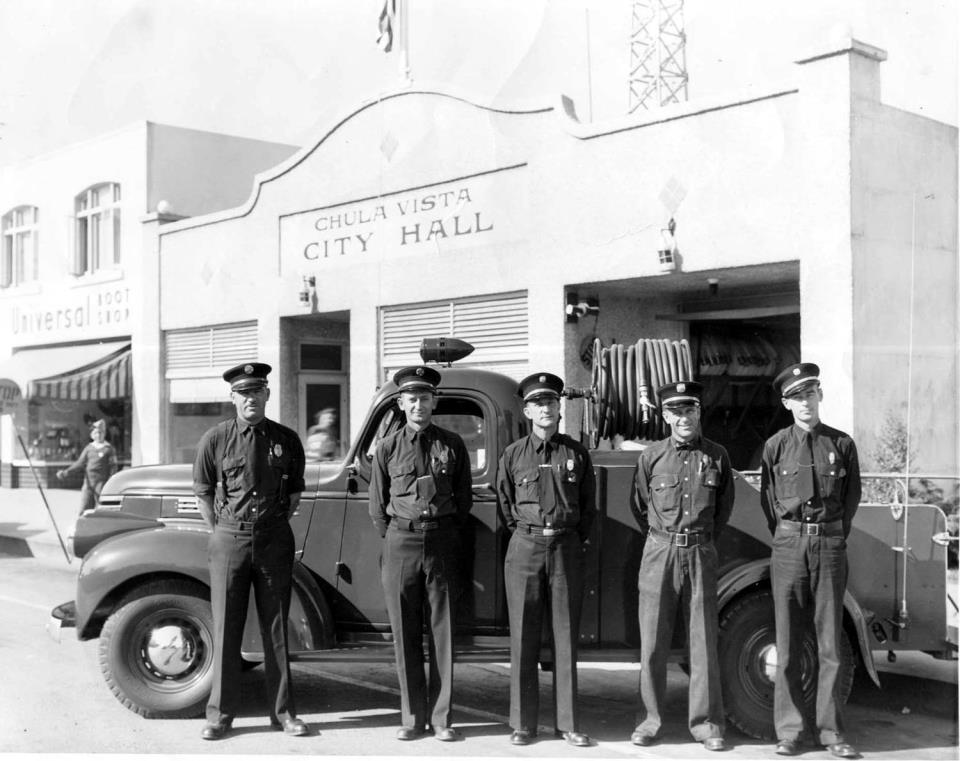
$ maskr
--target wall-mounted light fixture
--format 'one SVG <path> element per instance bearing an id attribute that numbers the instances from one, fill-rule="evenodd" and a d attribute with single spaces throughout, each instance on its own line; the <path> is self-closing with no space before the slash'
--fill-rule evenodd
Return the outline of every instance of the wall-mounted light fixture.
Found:
<path id="1" fill-rule="evenodd" d="M 316 293 L 316 278 L 313 276 L 304 276 L 302 286 L 299 292 L 299 307 L 307 309 L 312 309 L 314 297 Z"/>
<path id="2" fill-rule="evenodd" d="M 675 237 L 676 224 L 675 219 L 671 217 L 666 228 L 661 229 L 661 244 L 658 250 L 659 267 L 662 272 L 670 272 L 677 269 L 678 259 L 678 252 Z"/>
<path id="3" fill-rule="evenodd" d="M 599 312 L 599 303 L 597 297 L 587 297 L 582 301 L 574 291 L 567 293 L 565 310 L 566 320 L 569 323 L 576 323 L 582 317 L 588 315 L 598 316 Z"/>

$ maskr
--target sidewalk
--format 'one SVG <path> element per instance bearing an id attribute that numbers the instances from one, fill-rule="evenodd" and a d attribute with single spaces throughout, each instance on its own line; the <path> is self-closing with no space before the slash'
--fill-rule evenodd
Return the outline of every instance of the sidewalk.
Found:
<path id="1" fill-rule="evenodd" d="M 50 509 L 48 513 L 39 489 L 32 488 L 0 488 L 0 552 L 12 555 L 31 557 L 65 568 L 70 567 L 79 568 L 79 560 L 71 555 L 69 565 L 58 540 L 53 521 L 55 520 L 61 536 L 69 551 L 68 535 L 72 533 L 74 525 L 79 513 L 80 491 L 64 489 L 43 489 Z"/>

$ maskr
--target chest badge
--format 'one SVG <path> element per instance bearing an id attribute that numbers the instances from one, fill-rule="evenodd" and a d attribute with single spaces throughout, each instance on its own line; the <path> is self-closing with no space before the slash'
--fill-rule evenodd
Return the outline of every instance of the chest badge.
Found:
<path id="1" fill-rule="evenodd" d="M 273 452 L 274 456 L 278 458 L 282 456 L 283 451 L 282 447 L 279 443 L 275 443 L 273 447 Z"/>

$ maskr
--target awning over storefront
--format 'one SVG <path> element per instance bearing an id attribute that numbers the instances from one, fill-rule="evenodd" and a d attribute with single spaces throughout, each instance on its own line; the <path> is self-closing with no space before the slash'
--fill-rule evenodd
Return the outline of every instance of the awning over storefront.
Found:
<path id="1" fill-rule="evenodd" d="M 130 344 L 128 340 L 76 345 L 38 348 L 20 351 L 7 360 L 0 363 L 0 377 L 16 381 L 25 397 L 71 400 L 101 400 L 121 398 L 129 395 L 132 389 L 130 359 Z"/>

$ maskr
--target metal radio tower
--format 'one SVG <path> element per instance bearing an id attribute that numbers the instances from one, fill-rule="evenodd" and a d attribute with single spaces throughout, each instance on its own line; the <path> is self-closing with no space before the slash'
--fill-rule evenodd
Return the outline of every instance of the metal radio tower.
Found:
<path id="1" fill-rule="evenodd" d="M 685 35 L 683 23 L 683 0 L 633 0 L 630 46 L 629 102 L 628 113 L 633 113 L 639 108 L 650 109 L 687 100 L 687 77 L 685 59 Z"/>

